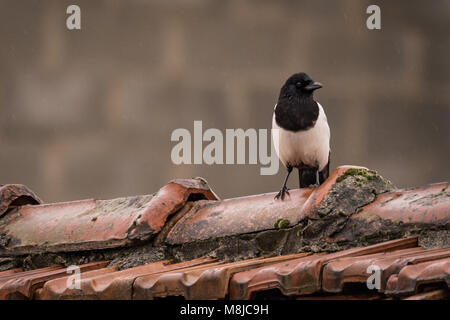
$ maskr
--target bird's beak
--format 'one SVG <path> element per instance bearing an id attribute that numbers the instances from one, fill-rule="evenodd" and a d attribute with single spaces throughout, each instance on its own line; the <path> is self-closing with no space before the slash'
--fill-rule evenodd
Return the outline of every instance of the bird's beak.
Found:
<path id="1" fill-rule="evenodd" d="M 313 82 L 313 83 L 306 86 L 305 89 L 309 91 L 313 91 L 317 89 L 322 88 L 322 84 L 318 82 Z"/>

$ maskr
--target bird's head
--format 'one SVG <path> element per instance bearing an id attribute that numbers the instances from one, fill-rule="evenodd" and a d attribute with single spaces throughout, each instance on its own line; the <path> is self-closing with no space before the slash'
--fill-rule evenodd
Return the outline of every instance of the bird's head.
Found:
<path id="1" fill-rule="evenodd" d="M 312 96 L 313 92 L 317 89 L 322 88 L 322 84 L 311 79 L 311 77 L 305 73 L 301 72 L 302 73 L 297 73 L 289 77 L 281 89 L 280 96 Z"/>

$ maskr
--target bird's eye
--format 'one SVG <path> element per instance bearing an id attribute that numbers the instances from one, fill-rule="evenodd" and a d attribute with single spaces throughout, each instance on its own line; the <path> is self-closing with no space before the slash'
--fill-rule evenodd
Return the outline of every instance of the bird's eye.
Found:
<path id="1" fill-rule="evenodd" d="M 302 83 L 301 82 L 297 82 L 296 85 L 297 88 L 301 88 L 302 87 Z"/>

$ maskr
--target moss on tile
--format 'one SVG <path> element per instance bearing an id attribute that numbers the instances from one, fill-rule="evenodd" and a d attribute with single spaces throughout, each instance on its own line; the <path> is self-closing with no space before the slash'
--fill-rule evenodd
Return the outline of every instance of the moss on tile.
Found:
<path id="1" fill-rule="evenodd" d="M 379 176 L 376 171 L 360 168 L 351 168 L 347 170 L 344 173 L 336 179 L 336 182 L 339 183 L 346 179 L 347 177 L 351 176 L 355 177 L 356 182 L 362 182 L 368 180 L 372 180 Z"/>
<path id="2" fill-rule="evenodd" d="M 274 227 L 278 229 L 282 229 L 286 228 L 290 226 L 290 221 L 286 219 L 279 219 L 275 222 Z"/>

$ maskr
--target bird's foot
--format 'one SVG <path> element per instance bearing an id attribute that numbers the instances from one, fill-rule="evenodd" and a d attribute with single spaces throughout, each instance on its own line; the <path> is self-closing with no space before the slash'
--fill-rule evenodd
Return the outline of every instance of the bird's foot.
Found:
<path id="1" fill-rule="evenodd" d="M 315 188 L 320 186 L 320 184 L 319 184 L 315 183 L 317 184 L 312 184 L 307 187 L 311 188 Z"/>
<path id="2" fill-rule="evenodd" d="M 286 186 L 282 187 L 280 191 L 279 190 L 278 194 L 273 198 L 277 200 L 281 198 L 281 200 L 284 200 L 285 195 L 287 194 L 289 197 L 290 193 L 289 195 L 289 190 Z"/>

